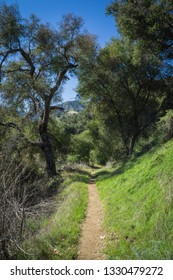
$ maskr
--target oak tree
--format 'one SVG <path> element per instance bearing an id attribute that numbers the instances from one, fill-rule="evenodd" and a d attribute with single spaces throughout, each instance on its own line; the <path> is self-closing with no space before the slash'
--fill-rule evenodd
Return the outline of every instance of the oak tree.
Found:
<path id="1" fill-rule="evenodd" d="M 15 5 L 9 5 L 3 4 L 0 8 L 0 54 L 1 98 L 1 105 L 4 107 L 13 107 L 25 121 L 26 127 L 29 121 L 38 123 L 38 141 L 32 141 L 26 137 L 22 127 L 13 122 L 5 122 L 1 121 L 1 126 L 11 127 L 17 130 L 22 137 L 28 144 L 37 147 L 43 151 L 45 157 L 47 173 L 50 178 L 57 174 L 56 167 L 56 160 L 52 148 L 51 138 L 49 132 L 49 123 L 52 110 L 61 109 L 57 104 L 60 98 L 63 85 L 70 76 L 75 74 L 78 66 L 90 55 L 95 47 L 95 37 L 83 30 L 83 22 L 81 18 L 70 14 L 62 17 L 62 21 L 58 23 L 55 29 L 49 23 L 43 24 L 35 15 L 31 15 L 29 19 L 25 19 L 21 17 L 18 7 Z"/>
<path id="2" fill-rule="evenodd" d="M 151 54 L 147 53 L 137 45 L 132 43 L 128 40 L 123 39 L 121 40 L 114 40 L 108 44 L 105 48 L 101 50 L 93 67 L 91 67 L 90 72 L 85 71 L 80 75 L 79 93 L 89 99 L 91 104 L 96 108 L 97 114 L 96 116 L 100 118 L 105 127 L 110 131 L 116 131 L 117 136 L 123 144 L 127 156 L 131 155 L 134 149 L 136 142 L 157 119 L 159 115 L 165 110 L 168 99 L 168 87 L 162 78 L 160 70 L 162 66 L 162 62 Z"/>

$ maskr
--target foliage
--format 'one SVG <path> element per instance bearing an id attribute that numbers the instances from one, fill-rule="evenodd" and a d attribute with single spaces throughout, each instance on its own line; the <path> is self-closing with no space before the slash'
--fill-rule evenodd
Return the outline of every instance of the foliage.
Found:
<path id="1" fill-rule="evenodd" d="M 169 89 L 161 75 L 162 62 L 154 56 L 142 50 L 138 44 L 132 44 L 129 40 L 123 39 L 121 40 L 112 40 L 105 48 L 101 50 L 94 65 L 90 71 L 87 70 L 80 73 L 79 78 L 80 83 L 78 90 L 79 93 L 86 98 L 89 98 L 91 106 L 95 109 L 95 117 L 101 119 L 104 127 L 106 127 L 105 131 L 114 131 L 123 144 L 127 156 L 131 155 L 132 152 L 137 141 L 151 124 L 157 120 L 159 114 L 164 111 L 169 98 Z"/>
<path id="2" fill-rule="evenodd" d="M 67 132 L 68 133 L 72 135 L 78 134 L 82 132 L 86 129 L 87 129 L 87 124 L 89 120 L 88 114 L 86 109 L 81 111 L 77 113 L 70 112 L 66 113 L 65 113 L 61 116 L 58 122 L 64 127 Z"/>
<path id="3" fill-rule="evenodd" d="M 151 149 L 157 143 L 164 143 L 173 137 L 173 121 L 172 68 L 173 50 L 172 45 L 173 31 L 172 27 L 173 13 L 173 5 L 171 0 L 124 1 L 116 0 L 107 7 L 107 12 L 115 18 L 121 35 L 120 39 L 113 39 L 100 50 L 95 37 L 83 29 L 83 19 L 70 13 L 62 18 L 55 29 L 48 23 L 44 25 L 36 15 L 32 15 L 28 18 L 22 18 L 17 5 L 1 4 L 0 9 L 0 120 L 0 157 L 1 161 L 0 170 L 0 258 L 7 259 L 16 257 L 20 259 L 76 259 L 80 226 L 85 214 L 87 199 L 88 170 L 74 170 L 79 163 L 90 165 L 99 164 L 104 165 L 109 162 L 119 165 L 121 161 L 130 157 L 135 150 L 134 157 L 127 163 L 116 169 L 98 171 L 98 187 L 106 208 L 105 226 L 108 232 L 106 252 L 110 259 L 172 259 L 172 202 L 173 194 L 171 185 L 172 175 L 172 141 L 138 159 L 134 158 Z M 76 114 L 64 113 L 60 105 L 63 87 L 67 79 L 75 75 L 79 78 L 78 99 L 86 104 L 86 109 Z M 60 185 L 56 175 L 63 169 L 68 173 L 62 174 L 65 178 L 58 193 L 53 191 Z M 46 171 L 51 180 L 47 181 L 44 176 L 46 162 Z"/>
<path id="4" fill-rule="evenodd" d="M 51 27 L 50 24 L 43 24 L 35 15 L 31 15 L 29 19 L 22 18 L 16 5 L 9 5 L 3 4 L 0 8 L 0 60 L 1 88 L 3 104 L 3 108 L 11 108 L 17 112 L 24 120 L 21 129 L 21 134 L 26 137 L 23 128 L 24 123 L 28 128 L 34 121 L 37 125 L 38 139 L 34 142 L 29 139 L 27 143 L 40 149 L 44 155 L 46 163 L 47 173 L 49 177 L 56 175 L 56 169 L 55 158 L 52 147 L 52 142 L 49 135 L 48 130 L 51 112 L 56 109 L 62 109 L 57 104 L 60 99 L 62 87 L 69 76 L 76 74 L 76 68 L 92 56 L 95 48 L 95 37 L 91 35 L 83 30 L 83 22 L 81 18 L 70 14 L 64 16 L 56 29 Z M 14 122 L 12 126 L 19 130 Z M 9 123 L 2 123 L 8 127 Z"/>
<path id="5" fill-rule="evenodd" d="M 173 31 L 172 27 L 173 13 L 173 4 L 171 0 L 162 0 L 158 1 L 154 0 L 144 1 L 145 0 L 137 1 L 130 1 L 114 1 L 107 7 L 107 12 L 114 17 L 120 30 L 122 35 L 129 39 L 134 43 L 140 45 L 142 49 L 145 49 L 147 53 L 154 56 L 162 61 L 162 69 L 159 70 L 162 75 L 162 82 L 164 79 L 167 85 L 168 85 L 167 92 L 170 96 L 170 99 L 167 103 L 167 109 L 172 109 L 172 88 L 172 76 L 173 70 L 172 66 L 173 52 Z"/>
<path id="6" fill-rule="evenodd" d="M 161 118 L 160 119 L 157 125 L 157 130 L 160 135 L 161 138 L 162 136 L 162 142 L 165 141 L 170 140 L 173 136 L 173 110 L 167 110 L 166 115 Z"/>
<path id="7" fill-rule="evenodd" d="M 92 149 L 93 145 L 92 140 L 90 136 L 89 131 L 86 130 L 81 133 L 77 135 L 74 135 L 71 142 L 71 152 L 74 157 L 75 161 L 80 163 L 81 162 L 89 164 L 90 162 L 90 152 Z"/>
<path id="8" fill-rule="evenodd" d="M 129 37 L 133 40 L 137 40 L 142 39 L 148 49 L 149 47 L 150 52 L 158 53 L 162 56 L 167 59 L 172 59 L 173 51 L 172 44 L 173 32 L 172 28 L 173 14 L 173 4 L 171 0 L 162 0 L 156 1 L 156 0 L 124 1 L 118 0 L 109 5 L 107 9 L 107 12 L 115 17 L 118 26 L 122 34 Z"/>
<path id="9" fill-rule="evenodd" d="M 122 160 L 124 156 L 124 148 L 121 139 L 118 135 L 117 131 L 112 130 L 107 126 L 105 124 L 101 118 L 99 119 L 98 113 L 97 115 L 94 119 L 89 122 L 88 124 L 88 128 L 93 145 L 92 144 L 92 149 L 90 153 L 90 159 L 91 163 L 104 165 L 108 162 Z"/>

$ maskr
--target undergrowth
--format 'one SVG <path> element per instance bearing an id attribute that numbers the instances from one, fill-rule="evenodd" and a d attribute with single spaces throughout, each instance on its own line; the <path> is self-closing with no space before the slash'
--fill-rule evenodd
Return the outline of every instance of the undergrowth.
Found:
<path id="1" fill-rule="evenodd" d="M 34 221 L 30 220 L 29 223 L 30 230 L 34 232 L 32 236 L 27 240 L 23 242 L 22 247 L 26 253 L 19 252 L 17 258 L 20 259 L 39 259 L 56 260 L 77 259 L 77 254 L 78 240 L 80 233 L 81 224 L 85 216 L 86 209 L 88 196 L 87 191 L 87 185 L 89 178 L 89 173 L 80 171 L 76 172 L 73 172 L 64 174 L 64 181 L 62 187 L 62 191 L 57 196 L 57 203 L 56 210 L 54 214 L 48 217 L 39 216 L 41 217 Z"/>

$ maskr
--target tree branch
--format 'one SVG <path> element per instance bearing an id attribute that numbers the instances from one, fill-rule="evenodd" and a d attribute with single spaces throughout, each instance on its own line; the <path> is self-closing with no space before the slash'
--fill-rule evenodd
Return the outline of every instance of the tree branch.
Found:
<path id="1" fill-rule="evenodd" d="M 19 50 L 22 56 L 29 65 L 30 67 L 30 74 L 32 77 L 35 71 L 35 67 L 29 55 L 21 48 L 19 49 L 21 50 Z"/>
<path id="2" fill-rule="evenodd" d="M 8 128 L 13 128 L 17 130 L 22 138 L 30 145 L 33 146 L 40 148 L 42 148 L 42 147 L 41 143 L 37 142 L 33 142 L 27 139 L 24 134 L 21 130 L 18 125 L 12 122 L 6 123 L 4 123 L 0 122 L 0 126 L 2 126 Z"/>
<path id="3" fill-rule="evenodd" d="M 75 68 L 79 65 L 70 63 L 65 67 L 65 69 L 60 72 L 58 76 L 57 81 L 55 85 L 55 86 L 50 89 L 50 100 L 51 100 L 55 93 L 58 89 L 62 82 L 62 80 L 67 76 L 65 76 L 68 70 L 71 69 Z"/>
<path id="4" fill-rule="evenodd" d="M 65 109 L 63 107 L 57 106 L 50 106 L 50 110 L 59 110 L 64 111 Z"/>
<path id="5" fill-rule="evenodd" d="M 19 51 L 19 49 L 11 49 L 9 50 L 4 53 L 0 53 L 1 56 L 3 57 L 0 63 L 0 83 L 1 81 L 2 67 L 3 64 L 6 60 L 9 55 L 15 53 Z"/>

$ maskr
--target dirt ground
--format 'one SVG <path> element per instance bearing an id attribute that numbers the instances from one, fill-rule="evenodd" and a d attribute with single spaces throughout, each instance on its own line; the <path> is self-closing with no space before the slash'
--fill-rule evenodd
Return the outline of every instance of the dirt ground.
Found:
<path id="1" fill-rule="evenodd" d="M 103 253 L 105 234 L 103 230 L 102 225 L 104 214 L 101 202 L 100 201 L 97 189 L 94 180 L 91 180 L 90 184 L 88 185 L 89 199 L 87 211 L 86 218 L 83 224 L 82 229 L 81 238 L 80 236 L 79 244 L 78 259 L 81 260 L 101 260 L 106 259 L 105 255 Z"/>

